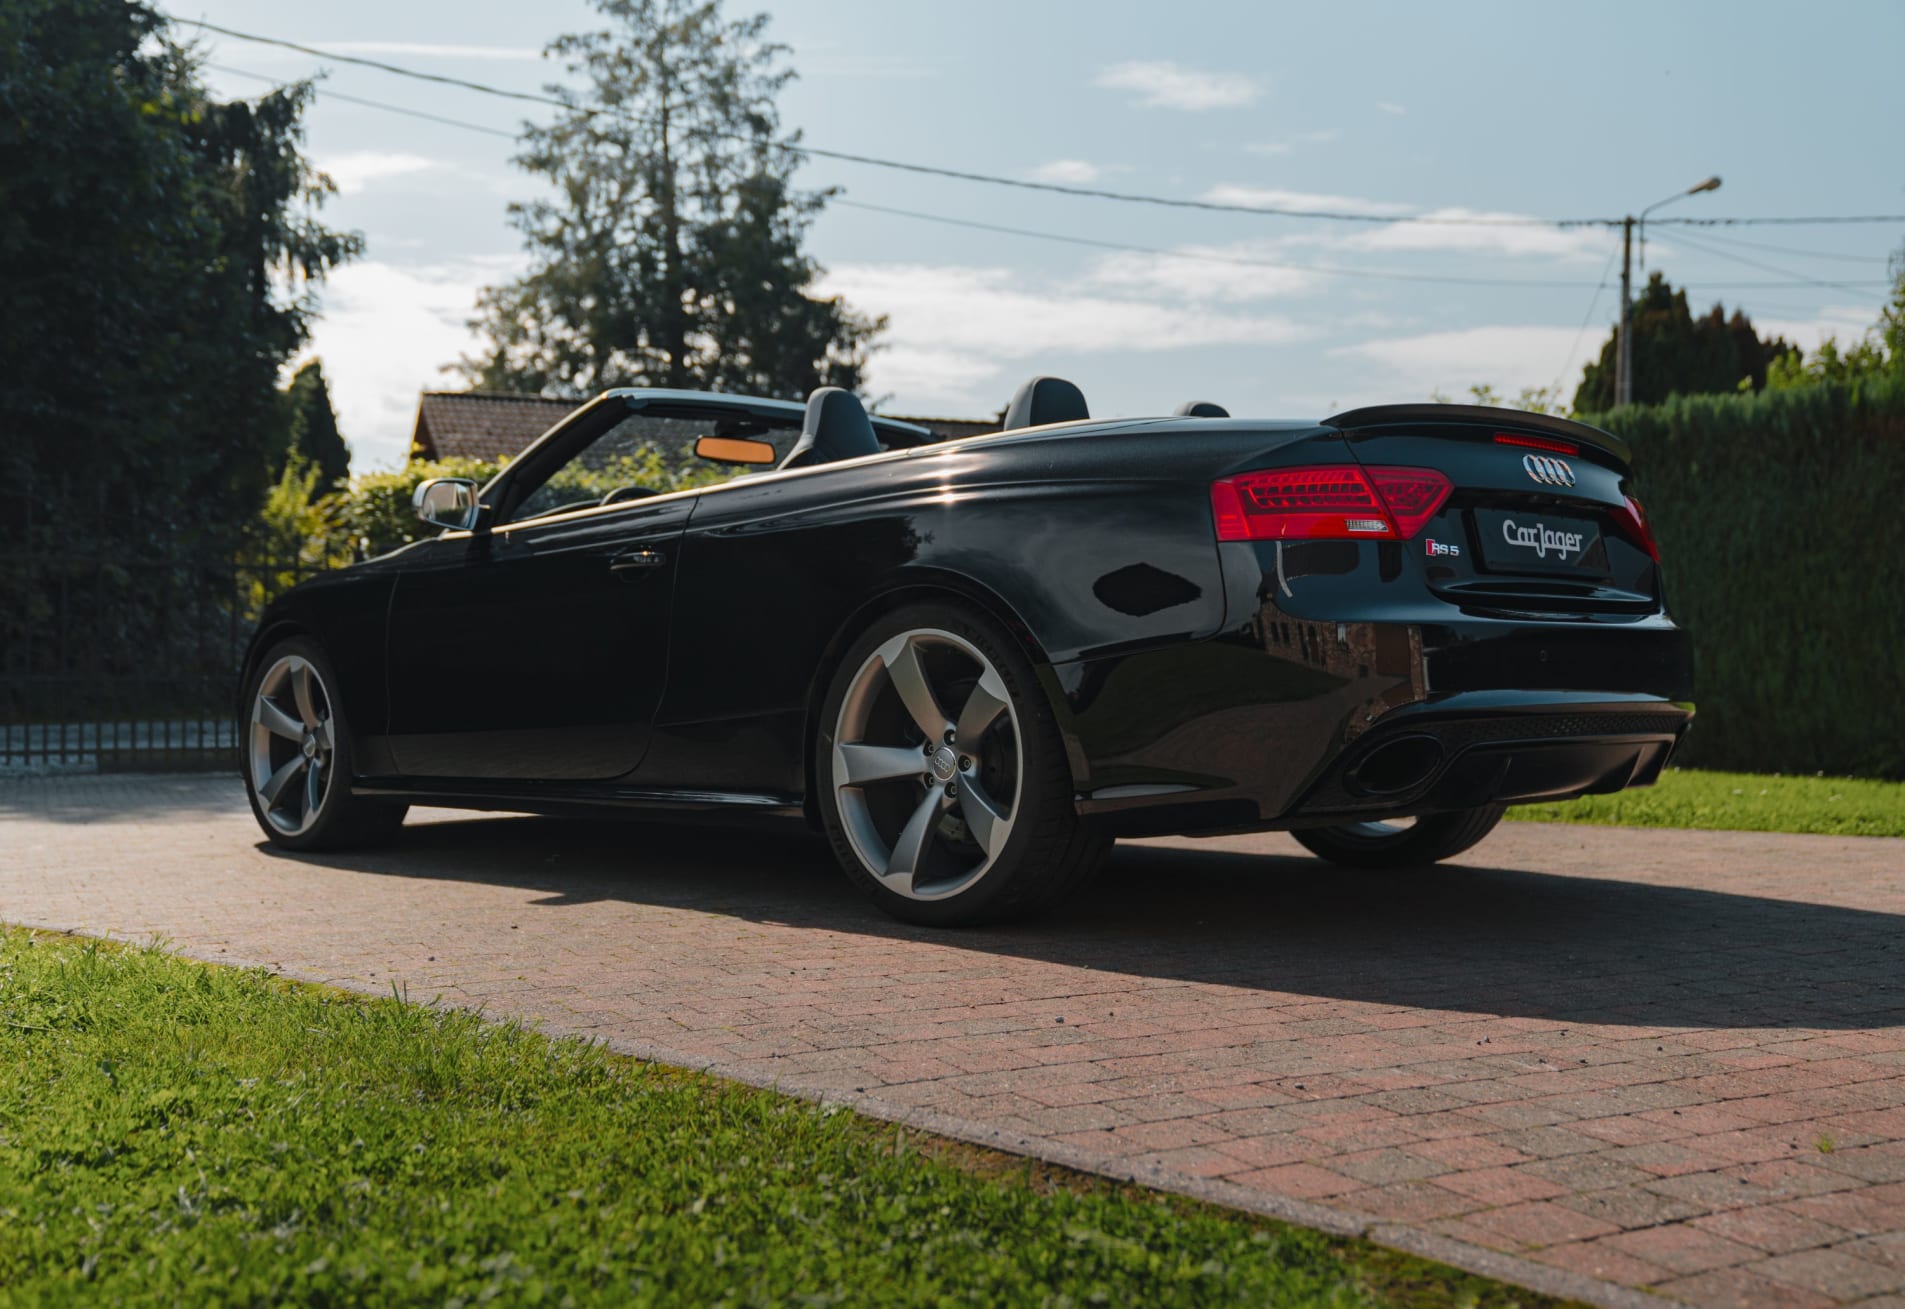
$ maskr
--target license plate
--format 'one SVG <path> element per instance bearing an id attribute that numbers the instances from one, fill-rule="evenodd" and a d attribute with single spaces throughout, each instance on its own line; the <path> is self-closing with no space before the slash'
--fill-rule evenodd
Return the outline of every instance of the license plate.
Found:
<path id="1" fill-rule="evenodd" d="M 1608 571 L 1606 552 L 1599 527 L 1592 521 L 1534 511 L 1479 510 L 1474 511 L 1483 561 L 1490 571 L 1513 573 L 1542 573 L 1603 577 Z"/>

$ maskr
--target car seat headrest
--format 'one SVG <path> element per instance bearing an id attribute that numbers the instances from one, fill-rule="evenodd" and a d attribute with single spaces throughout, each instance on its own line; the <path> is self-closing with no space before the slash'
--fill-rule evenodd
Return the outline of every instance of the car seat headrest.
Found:
<path id="1" fill-rule="evenodd" d="M 1008 406 L 1001 430 L 1008 430 L 1090 418 L 1085 399 L 1077 386 L 1064 379 L 1048 376 L 1038 376 L 1029 380 L 1018 388 Z"/>
<path id="2" fill-rule="evenodd" d="M 1205 401 L 1187 401 L 1177 407 L 1173 412 L 1173 416 L 1185 416 L 1203 418 L 1227 418 L 1231 416 L 1225 408 L 1213 402 Z"/>
<path id="3" fill-rule="evenodd" d="M 856 394 L 837 387 L 822 387 L 810 394 L 805 411 L 801 436 L 779 467 L 783 469 L 804 467 L 880 453 L 881 447 L 865 409 Z"/>

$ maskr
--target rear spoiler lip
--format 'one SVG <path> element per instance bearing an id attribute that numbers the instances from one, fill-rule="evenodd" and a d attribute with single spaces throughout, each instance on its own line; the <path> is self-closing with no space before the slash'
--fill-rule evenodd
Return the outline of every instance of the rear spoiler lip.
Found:
<path id="1" fill-rule="evenodd" d="M 1417 422 L 1478 422 L 1506 428 L 1538 432 L 1596 448 L 1631 467 L 1633 455 L 1629 444 L 1617 436 L 1586 424 L 1560 417 L 1495 407 L 1456 404 L 1418 403 L 1371 406 L 1347 411 L 1322 420 L 1323 425 L 1339 429 L 1358 428 Z"/>

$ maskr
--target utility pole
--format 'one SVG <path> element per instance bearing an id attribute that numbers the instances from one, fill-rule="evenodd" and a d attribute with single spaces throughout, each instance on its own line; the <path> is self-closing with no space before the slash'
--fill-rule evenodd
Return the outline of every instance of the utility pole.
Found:
<path id="1" fill-rule="evenodd" d="M 1631 215 L 1623 220 L 1623 241 L 1620 295 L 1619 336 L 1616 359 L 1615 400 L 1616 407 L 1632 403 L 1631 314 L 1631 260 L 1634 219 Z"/>
<path id="2" fill-rule="evenodd" d="M 1715 174 L 1687 189 L 1642 210 L 1638 218 L 1631 215 L 1624 218 L 1619 332 L 1616 356 L 1615 401 L 1617 406 L 1633 403 L 1635 371 L 1631 337 L 1631 259 L 1634 233 L 1638 222 L 1644 250 L 1646 216 L 1652 211 L 1681 198 L 1719 189 L 1722 179 Z"/>

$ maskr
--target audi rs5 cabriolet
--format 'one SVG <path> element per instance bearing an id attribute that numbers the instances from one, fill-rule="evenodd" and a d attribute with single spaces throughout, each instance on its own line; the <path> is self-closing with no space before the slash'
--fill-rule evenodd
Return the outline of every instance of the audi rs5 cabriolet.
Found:
<path id="1" fill-rule="evenodd" d="M 849 878 L 899 918 L 945 925 L 1001 919 L 1057 901 L 1083 887 L 1118 836 L 1285 830 L 1324 859 L 1363 866 L 1415 868 L 1472 847 L 1513 804 L 1651 784 L 1691 722 L 1689 644 L 1666 613 L 1656 541 L 1629 483 L 1629 449 L 1609 433 L 1551 416 L 1448 404 L 1367 408 L 1302 423 L 1238 419 L 1204 402 L 1162 417 L 1094 421 L 1071 383 L 1039 377 L 1019 389 L 998 432 L 942 441 L 921 427 L 869 415 L 850 392 L 825 388 L 805 404 L 689 392 L 614 390 L 576 410 L 485 485 L 445 478 L 418 487 L 416 506 L 436 536 L 293 588 L 265 612 L 241 669 L 244 776 L 258 822 L 272 843 L 303 850 L 372 842 L 395 832 L 409 805 L 802 822 L 824 831 Z M 664 493 L 619 479 L 656 442 L 751 471 L 718 485 Z"/>

